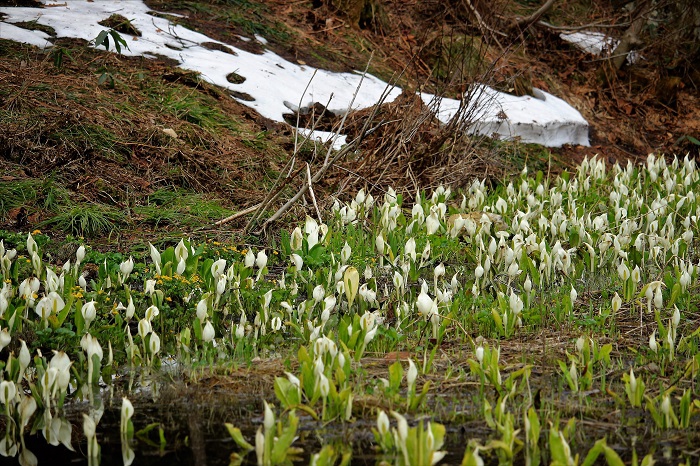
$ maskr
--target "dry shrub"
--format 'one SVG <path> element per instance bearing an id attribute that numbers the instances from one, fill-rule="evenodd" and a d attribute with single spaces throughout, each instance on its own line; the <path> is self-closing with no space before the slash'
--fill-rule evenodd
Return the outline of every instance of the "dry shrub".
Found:
<path id="1" fill-rule="evenodd" d="M 411 197 L 416 191 L 444 184 L 456 187 L 464 186 L 475 177 L 501 177 L 510 171 L 510 165 L 494 153 L 479 146 L 481 138 L 468 135 L 464 130 L 477 117 L 478 110 L 472 106 L 467 105 L 470 95 L 466 97 L 454 118 L 446 124 L 440 122 L 435 116 L 437 102 L 424 103 L 420 97 L 412 92 L 404 92 L 395 101 L 381 106 L 376 114 L 369 133 L 362 141 L 359 147 L 360 156 L 343 167 L 350 173 L 343 185 L 350 193 L 364 186 L 373 191 L 381 191 L 388 185 Z M 351 139 L 356 138 L 373 110 L 365 109 L 351 115 L 345 130 Z M 470 92 L 479 92 L 477 87 Z"/>

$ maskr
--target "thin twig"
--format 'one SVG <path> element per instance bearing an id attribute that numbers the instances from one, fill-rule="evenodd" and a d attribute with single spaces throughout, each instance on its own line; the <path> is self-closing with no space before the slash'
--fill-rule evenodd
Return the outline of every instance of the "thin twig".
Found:
<path id="1" fill-rule="evenodd" d="M 292 180 L 302 171 L 304 167 L 302 166 L 296 170 L 293 174 L 291 173 L 285 178 L 283 183 L 276 187 L 276 189 L 273 185 L 273 188 L 268 194 L 265 201 L 261 205 L 257 210 L 255 216 L 249 222 L 244 229 L 244 232 L 248 232 L 255 224 L 262 212 L 266 209 L 268 205 L 275 201 L 276 199 L 282 191 L 289 183 Z M 294 159 L 292 158 L 288 163 L 292 162 Z M 279 177 L 277 181 L 279 181 Z"/>
<path id="2" fill-rule="evenodd" d="M 296 160 L 296 156 L 298 152 L 298 136 L 300 113 L 303 99 L 308 89 L 318 70 L 314 71 L 299 99 L 299 104 L 297 108 L 297 120 L 294 135 L 294 150 L 292 156 L 285 166 L 281 171 L 272 188 L 268 193 L 266 197 L 255 212 L 254 216 L 249 220 L 244 229 L 244 233 L 248 232 L 255 224 L 263 211 L 267 208 L 270 203 L 273 202 L 287 183 L 283 183 L 276 191 L 284 172 L 288 169 L 285 179 L 288 180 L 292 178 L 292 173 Z M 311 132 L 303 139 L 302 146 L 311 136 Z"/>
<path id="3" fill-rule="evenodd" d="M 312 186 L 312 181 L 310 168 L 308 163 L 306 163 L 306 170 L 310 195 L 317 214 L 319 223 L 323 223 L 321 215 Z"/>
<path id="4" fill-rule="evenodd" d="M 332 139 L 327 152 L 324 162 L 324 166 L 327 164 L 335 142 L 343 128 L 348 115 L 352 111 L 352 107 L 359 91 L 365 78 L 370 64 L 373 57 L 373 52 L 372 52 L 362 75 L 360 81 L 353 94 L 352 98 L 344 115 L 341 121 L 338 129 Z"/>
<path id="5" fill-rule="evenodd" d="M 364 138 L 367 134 L 369 126 L 376 116 L 380 107 L 395 87 L 395 85 L 387 84 L 369 116 L 364 123 L 357 137 L 343 147 L 326 163 L 321 168 L 312 178 L 312 183 L 316 183 L 337 160 L 359 147 Z M 278 219 L 297 201 L 304 195 L 309 188 L 309 184 L 305 183 L 300 190 L 286 203 L 281 207 L 265 222 L 261 228 L 261 232 L 271 223 Z"/>
<path id="6" fill-rule="evenodd" d="M 300 190 L 286 203 L 275 212 L 263 225 L 262 230 L 269 224 L 275 221 L 279 218 L 298 200 L 304 195 L 309 188 L 309 184 L 304 183 Z M 349 144 L 343 147 L 333 158 L 328 164 L 321 167 L 321 168 L 312 179 L 312 182 L 316 182 L 326 171 L 340 156 L 345 155 L 350 152 L 350 150 L 354 148 L 359 138 L 359 136 Z"/>
<path id="7" fill-rule="evenodd" d="M 500 35 L 507 38 L 507 34 L 496 30 L 487 25 L 483 20 L 479 12 L 474 6 L 470 0 L 462 0 L 463 4 L 466 6 L 468 11 L 473 15 L 476 20 L 478 26 L 484 36 L 490 36 L 496 43 L 501 50 L 503 47 L 498 40 L 497 35 Z"/>
<path id="8" fill-rule="evenodd" d="M 543 20 L 538 20 L 535 24 L 552 30 L 559 31 L 576 31 L 588 29 L 601 28 L 614 28 L 627 27 L 632 23 L 627 22 L 616 24 L 596 23 L 592 23 L 584 25 L 578 26 L 556 26 L 549 23 Z"/>
<path id="9" fill-rule="evenodd" d="M 306 86 L 299 100 L 299 104 L 297 108 L 297 118 L 295 132 L 294 147 L 294 151 L 293 156 L 296 156 L 298 149 L 298 131 L 300 119 L 301 110 L 302 106 L 302 101 L 308 89 L 318 70 L 316 69 L 313 73 Z M 307 139 L 308 141 L 308 136 Z"/>
<path id="10" fill-rule="evenodd" d="M 265 198 L 258 206 L 259 206 L 252 218 L 249 221 L 244 228 L 244 233 L 248 232 L 249 230 L 255 223 L 259 217 L 262 211 L 264 211 L 268 204 L 272 201 L 272 197 L 276 194 L 275 190 L 278 185 L 285 170 L 289 167 L 289 172 L 286 177 L 287 180 L 291 175 L 291 171 L 293 168 L 295 158 L 293 155 L 288 161 L 284 168 L 280 172 L 280 174 Z"/>

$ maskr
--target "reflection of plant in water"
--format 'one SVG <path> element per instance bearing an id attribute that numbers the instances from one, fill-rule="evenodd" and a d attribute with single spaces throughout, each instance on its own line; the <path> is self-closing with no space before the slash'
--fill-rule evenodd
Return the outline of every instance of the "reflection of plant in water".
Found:
<path id="1" fill-rule="evenodd" d="M 258 465 L 265 466 L 291 464 L 303 450 L 291 446 L 295 440 L 299 421 L 293 410 L 288 413 L 285 420 L 277 420 L 270 406 L 264 401 L 264 418 L 263 425 L 258 428 L 255 438 L 255 447 L 245 440 L 239 428 L 227 423 L 226 427 L 233 440 L 246 454 L 255 449 Z M 232 464 L 242 464 L 244 457 L 239 457 L 235 461 L 232 456 Z"/>
<path id="2" fill-rule="evenodd" d="M 409 428 L 408 423 L 404 416 L 396 412 L 391 413 L 397 422 L 396 427 L 390 427 L 389 419 L 384 411 L 379 410 L 377 418 L 377 428 L 373 429 L 375 441 L 383 454 L 393 459 L 393 463 L 399 466 L 426 466 L 435 464 L 442 460 L 446 453 L 438 450 L 444 445 L 445 427 L 441 424 L 430 422 L 426 425 L 422 420 L 414 427 Z"/>
<path id="3" fill-rule="evenodd" d="M 396 403 L 405 404 L 407 412 L 413 412 L 419 409 L 424 402 L 430 389 L 431 381 L 426 381 L 421 391 L 417 392 L 416 381 L 418 374 L 418 370 L 414 362 L 408 358 L 409 367 L 406 373 L 406 399 L 404 403 L 401 399 L 399 392 L 404 373 L 401 363 L 398 360 L 389 367 L 389 378 L 385 383 L 385 392 L 388 397 L 393 398 Z"/>
<path id="4" fill-rule="evenodd" d="M 133 462 L 135 458 L 135 454 L 130 446 L 130 442 L 133 438 L 134 432 L 134 427 L 131 418 L 135 412 L 132 404 L 125 396 L 122 400 L 120 424 L 120 436 L 122 452 L 122 455 L 124 466 L 130 466 Z"/>

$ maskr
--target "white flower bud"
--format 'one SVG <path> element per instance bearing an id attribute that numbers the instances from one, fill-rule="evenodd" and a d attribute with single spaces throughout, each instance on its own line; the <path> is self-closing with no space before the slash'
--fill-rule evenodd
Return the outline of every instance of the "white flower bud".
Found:
<path id="1" fill-rule="evenodd" d="M 476 348 L 475 354 L 478 362 L 481 364 L 483 363 L 484 355 L 484 348 L 481 346 L 480 346 Z"/>

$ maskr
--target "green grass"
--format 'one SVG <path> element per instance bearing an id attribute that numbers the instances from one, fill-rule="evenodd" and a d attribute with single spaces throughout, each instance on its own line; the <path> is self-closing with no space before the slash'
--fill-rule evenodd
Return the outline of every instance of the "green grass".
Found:
<path id="1" fill-rule="evenodd" d="M 148 196 L 145 205 L 134 207 L 134 214 L 148 224 L 156 228 L 165 226 L 177 229 L 190 229 L 204 227 L 233 213 L 232 211 L 221 206 L 221 202 L 206 195 L 183 191 L 161 189 Z"/>
<path id="2" fill-rule="evenodd" d="M 221 0 L 209 3 L 193 1 L 186 1 L 168 2 L 167 8 L 188 10 L 196 14 L 201 14 L 228 26 L 236 26 L 249 35 L 260 35 L 270 40 L 284 44 L 292 38 L 292 33 L 286 25 L 270 17 L 270 13 L 264 5 L 246 0 Z M 190 22 L 185 18 L 171 18 L 171 21 L 194 30 L 198 30 L 195 25 Z"/>
<path id="3" fill-rule="evenodd" d="M 54 213 L 69 202 L 69 192 L 64 188 L 59 186 L 54 180 L 49 178 L 44 180 L 36 179 L 31 179 L 15 181 L 0 182 L 0 215 L 6 214 L 9 210 L 20 207 L 32 205 Z"/>
<path id="4" fill-rule="evenodd" d="M 216 108 L 216 104 L 211 97 L 205 96 L 198 92 L 192 91 L 184 91 L 176 87 L 163 94 L 161 88 L 154 96 L 154 103 L 160 106 L 163 112 L 171 114 L 179 119 L 196 125 L 204 129 L 211 130 L 227 129 L 234 132 L 240 129 L 239 125 L 230 117 L 225 115 Z"/>
<path id="5" fill-rule="evenodd" d="M 55 228 L 75 236 L 91 237 L 100 236 L 110 236 L 117 232 L 119 228 L 126 225 L 127 219 L 123 211 L 104 205 L 87 203 L 85 204 L 77 204 L 66 210 L 58 213 L 54 216 L 42 222 L 39 226 Z"/>

